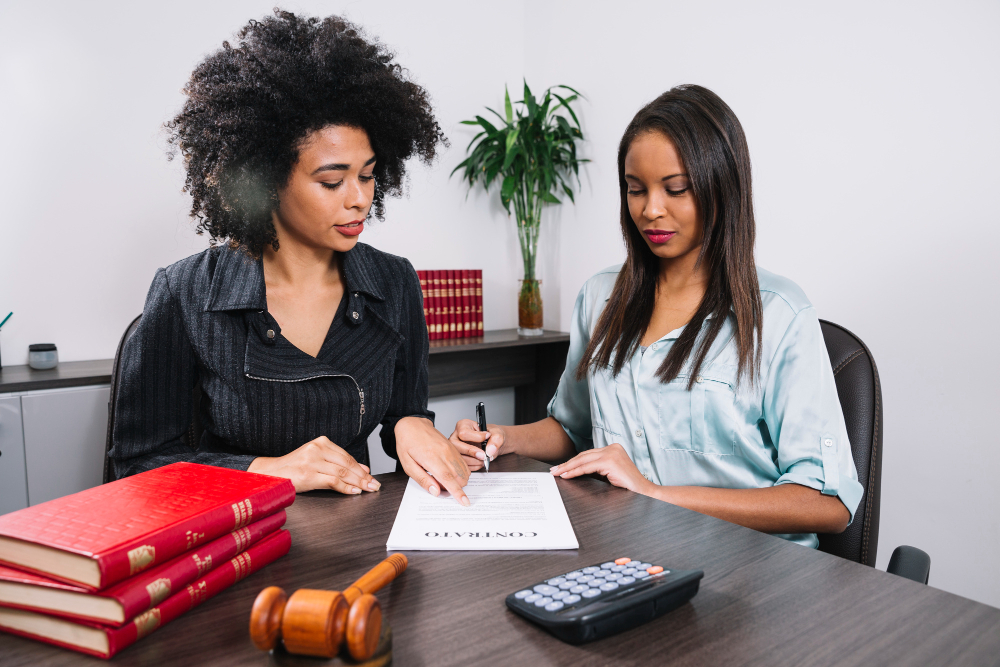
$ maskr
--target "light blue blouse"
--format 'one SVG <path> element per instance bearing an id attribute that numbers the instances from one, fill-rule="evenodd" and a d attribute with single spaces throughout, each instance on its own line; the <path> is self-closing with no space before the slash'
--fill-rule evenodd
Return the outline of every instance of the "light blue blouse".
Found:
<path id="1" fill-rule="evenodd" d="M 763 341 L 759 381 L 752 387 L 745 376 L 737 386 L 737 355 L 730 322 L 725 323 L 708 354 L 692 391 L 687 391 L 691 360 L 676 379 L 665 385 L 654 375 L 683 329 L 674 330 L 644 350 L 639 348 L 616 378 L 606 369 L 591 371 L 579 382 L 574 374 L 615 283 L 620 265 L 601 271 L 585 283 L 575 303 L 567 365 L 547 412 L 561 423 L 579 451 L 620 443 L 643 475 L 656 484 L 726 488 L 761 488 L 793 482 L 840 498 L 853 518 L 864 491 L 859 484 L 829 358 L 816 312 L 800 288 L 789 280 L 758 268 L 758 277 L 763 310 Z M 813 549 L 819 544 L 815 534 L 780 535 Z"/>

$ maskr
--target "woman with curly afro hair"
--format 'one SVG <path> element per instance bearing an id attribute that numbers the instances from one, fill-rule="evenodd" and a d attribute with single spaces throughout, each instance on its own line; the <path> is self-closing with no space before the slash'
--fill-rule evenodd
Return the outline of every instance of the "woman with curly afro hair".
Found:
<path id="1" fill-rule="evenodd" d="M 424 89 L 412 82 L 385 46 L 366 38 L 359 28 L 336 16 L 320 20 L 276 10 L 274 16 L 250 23 L 195 69 L 185 90 L 188 100 L 168 126 L 171 144 L 183 155 L 198 232 L 210 236 L 212 248 L 156 272 L 139 324 L 123 346 L 110 461 L 119 477 L 179 461 L 204 463 L 289 478 L 297 490 L 326 489 L 355 494 L 379 489 L 368 468 L 367 438 L 380 423 L 383 448 L 432 494 L 449 491 L 463 504 L 469 472 L 457 448 L 435 429 L 428 408 L 428 344 L 419 282 L 410 262 L 358 242 L 371 215 L 383 218 L 385 196 L 401 194 L 406 160 L 415 156 L 430 164 L 444 139 Z M 194 420 L 204 429 L 196 443 L 188 431 Z"/>

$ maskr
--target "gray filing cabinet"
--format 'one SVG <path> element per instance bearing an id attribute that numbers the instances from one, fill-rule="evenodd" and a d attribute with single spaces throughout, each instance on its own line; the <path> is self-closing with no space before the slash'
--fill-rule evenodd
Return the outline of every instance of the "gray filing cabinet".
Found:
<path id="1" fill-rule="evenodd" d="M 12 394 L 0 394 L 0 514 L 43 502 L 99 485 L 102 481 L 107 422 L 107 408 L 110 391 L 107 385 L 23 392 Z"/>
<path id="2" fill-rule="evenodd" d="M 20 396 L 0 396 L 0 515 L 25 507 L 28 503 L 27 483 Z"/>

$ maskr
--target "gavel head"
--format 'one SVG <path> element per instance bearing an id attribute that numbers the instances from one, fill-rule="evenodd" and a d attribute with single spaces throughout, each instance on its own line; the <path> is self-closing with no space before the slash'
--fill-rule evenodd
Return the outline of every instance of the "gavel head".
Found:
<path id="1" fill-rule="evenodd" d="M 348 651 L 355 660 L 366 660 L 374 654 L 381 632 L 382 613 L 377 598 L 370 594 L 361 595 L 350 607 L 343 594 L 335 591 L 300 589 L 289 598 L 281 588 L 270 587 L 263 590 L 255 601 L 251 612 L 250 631 L 252 641 L 259 649 L 267 651 L 274 649 L 280 637 L 288 653 L 330 658 L 337 654 L 346 636 Z"/>

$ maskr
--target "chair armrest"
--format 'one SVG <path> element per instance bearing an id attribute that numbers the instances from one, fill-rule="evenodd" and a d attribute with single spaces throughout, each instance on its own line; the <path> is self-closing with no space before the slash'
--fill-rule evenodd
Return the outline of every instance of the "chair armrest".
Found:
<path id="1" fill-rule="evenodd" d="M 930 558 L 928 554 L 917 548 L 909 546 L 899 546 L 893 552 L 888 565 L 887 572 L 924 584 L 928 582 L 930 566 Z"/>

